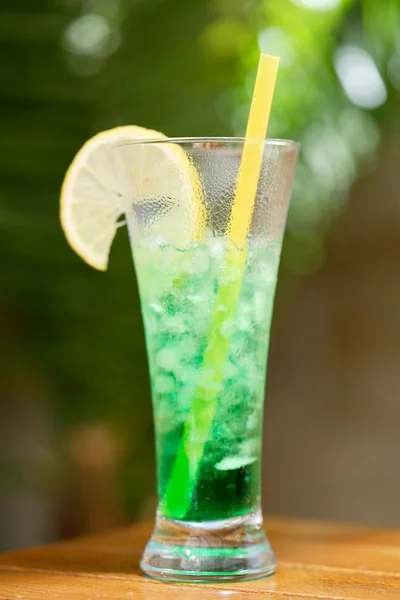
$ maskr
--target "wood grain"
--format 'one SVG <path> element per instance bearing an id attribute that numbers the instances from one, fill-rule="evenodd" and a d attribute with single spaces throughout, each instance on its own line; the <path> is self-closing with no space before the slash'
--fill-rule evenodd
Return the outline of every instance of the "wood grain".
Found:
<path id="1" fill-rule="evenodd" d="M 276 518 L 267 520 L 267 531 L 278 556 L 279 568 L 273 577 L 251 582 L 215 585 L 196 585 L 159 583 L 144 577 L 141 573 L 138 564 L 141 553 L 151 531 L 150 525 L 142 524 L 100 535 L 81 538 L 54 545 L 0 555 L 0 600 L 23 599 L 35 600 L 122 599 L 165 600 L 181 598 L 187 600 L 242 599 L 262 600 L 400 600 L 400 531 L 338 524 Z"/>

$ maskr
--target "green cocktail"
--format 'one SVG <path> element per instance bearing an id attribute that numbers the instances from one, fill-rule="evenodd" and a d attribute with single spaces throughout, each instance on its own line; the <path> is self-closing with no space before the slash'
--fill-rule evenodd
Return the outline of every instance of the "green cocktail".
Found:
<path id="1" fill-rule="evenodd" d="M 158 509 L 155 529 L 142 558 L 141 567 L 149 575 L 163 579 L 194 581 L 237 580 L 263 576 L 274 571 L 275 558 L 263 530 L 260 493 L 262 425 L 266 366 L 271 316 L 282 240 L 298 148 L 293 142 L 246 140 L 246 148 L 262 157 L 251 221 L 246 227 L 245 243 L 239 248 L 229 235 L 230 216 L 237 191 L 244 139 L 163 140 L 129 144 L 119 149 L 126 177 L 125 209 L 139 286 L 149 362 L 156 438 Z M 145 195 L 155 175 L 163 180 L 162 194 Z M 134 174 L 135 187 L 130 195 L 129 172 Z M 159 164 L 149 162 L 150 153 L 161 158 Z"/>
<path id="2" fill-rule="evenodd" d="M 218 399 L 213 420 L 200 462 L 186 514 L 173 506 L 167 507 L 160 503 L 160 512 L 165 517 L 196 522 L 230 519 L 256 511 L 259 505 L 260 491 L 260 459 L 261 431 L 267 353 L 271 315 L 279 257 L 280 241 L 263 246 L 255 245 L 248 248 L 236 314 L 223 317 L 220 329 L 222 336 L 229 340 L 229 348 L 222 369 L 222 377 L 218 385 Z M 203 358 L 208 342 L 209 325 L 216 302 L 217 290 L 225 274 L 224 268 L 226 239 L 217 236 L 183 251 L 168 245 L 159 245 L 146 239 L 134 249 L 134 260 L 138 276 L 149 360 L 156 432 L 158 483 L 158 493 L 161 500 L 165 497 L 173 466 L 180 448 L 185 423 L 190 417 L 192 399 L 199 384 L 206 388 L 212 377 L 203 367 Z"/>
<path id="3" fill-rule="evenodd" d="M 96 135 L 80 149 L 67 172 L 61 189 L 60 220 L 70 245 L 87 263 L 100 270 L 107 269 L 109 250 L 123 214 L 126 218 L 139 285 L 150 369 L 156 438 L 158 506 L 155 528 L 140 562 L 143 572 L 160 579 L 194 581 L 244 580 L 274 573 L 275 557 L 264 532 L 260 496 L 262 414 L 270 322 L 280 252 L 298 149 L 295 142 L 265 139 L 279 59 L 261 54 L 245 138 L 215 138 L 167 139 L 162 133 L 135 126 L 119 127 Z"/>
<path id="4" fill-rule="evenodd" d="M 276 561 L 264 531 L 260 497 L 262 424 L 266 367 L 271 317 L 280 253 L 298 150 L 297 143 L 254 136 L 254 119 L 250 115 L 247 138 L 216 138 L 166 139 L 161 133 L 130 125 L 100 133 L 85 144 L 74 159 L 66 175 L 61 192 L 61 224 L 72 247 L 89 264 L 102 271 L 107 268 L 109 250 L 122 215 L 126 218 L 139 287 L 149 361 L 156 440 L 158 505 L 155 527 L 139 564 L 145 573 L 160 579 L 194 582 L 249 579 L 274 573 Z M 251 115 L 261 111 L 260 123 L 265 125 L 269 104 L 259 86 L 277 62 L 261 56 L 261 80 L 258 75 Z"/>

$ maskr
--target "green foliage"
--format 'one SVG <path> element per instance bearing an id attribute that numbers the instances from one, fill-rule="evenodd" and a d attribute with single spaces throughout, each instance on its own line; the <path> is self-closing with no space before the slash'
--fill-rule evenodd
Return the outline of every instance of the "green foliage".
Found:
<path id="1" fill-rule="evenodd" d="M 121 230 L 113 247 L 109 271 L 105 275 L 90 270 L 67 246 L 58 221 L 58 196 L 64 172 L 76 151 L 87 138 L 102 129 L 131 122 L 179 136 L 244 134 L 259 50 L 283 55 L 270 129 L 270 135 L 298 139 L 303 146 L 288 230 L 285 258 L 291 269 L 302 271 L 318 267 L 323 256 L 323 234 L 330 217 L 342 205 L 345 194 L 365 160 L 377 149 L 381 127 L 397 118 L 395 111 L 400 83 L 394 64 L 400 65 L 398 42 L 399 1 L 342 0 L 330 11 L 311 10 L 289 0 L 90 0 L 45 0 L 41 2 L 4 0 L 0 15 L 0 61 L 3 75 L 1 91 L 0 238 L 3 265 L 0 272 L 3 363 L 10 377 L 22 377 L 26 369 L 36 372 L 52 391 L 54 415 L 61 432 L 86 420 L 112 420 L 126 441 L 126 465 L 141 463 L 144 475 L 141 490 L 125 475 L 131 506 L 136 506 L 152 487 L 152 452 L 149 435 L 137 445 L 131 431 L 151 431 L 151 414 L 143 337 L 136 287 L 126 233 Z M 345 95 L 334 68 L 336 49 L 350 44 L 364 47 L 376 62 L 389 95 L 385 104 L 373 111 L 354 106 Z"/>

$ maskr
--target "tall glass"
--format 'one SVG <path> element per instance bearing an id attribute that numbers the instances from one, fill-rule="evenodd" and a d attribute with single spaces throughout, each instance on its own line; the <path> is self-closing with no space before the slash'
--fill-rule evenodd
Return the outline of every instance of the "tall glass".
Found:
<path id="1" fill-rule="evenodd" d="M 126 214 L 140 294 L 150 372 L 156 441 L 158 505 L 155 528 L 141 560 L 141 567 L 149 575 L 160 579 L 188 581 L 244 580 L 271 574 L 275 568 L 275 558 L 263 529 L 260 495 L 262 427 L 265 379 L 271 317 L 282 241 L 298 149 L 295 142 L 276 140 L 251 140 L 246 143 L 263 145 L 263 158 L 255 202 L 245 247 L 239 249 L 229 237 L 231 211 L 234 200 L 244 142 L 242 138 L 211 138 L 207 139 L 169 139 L 127 144 L 120 148 L 126 181 Z M 146 184 L 156 177 L 163 179 L 160 194 L 146 199 Z M 129 181 L 135 181 L 135 189 L 129 190 Z"/>

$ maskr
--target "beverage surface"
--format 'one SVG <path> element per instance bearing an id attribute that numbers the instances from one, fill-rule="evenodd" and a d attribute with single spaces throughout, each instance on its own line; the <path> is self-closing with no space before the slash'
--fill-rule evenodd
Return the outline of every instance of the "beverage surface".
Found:
<path id="1" fill-rule="evenodd" d="M 228 356 L 223 366 L 214 419 L 204 450 L 190 507 L 185 517 L 187 521 L 205 521 L 225 519 L 245 514 L 258 508 L 262 417 L 266 364 L 270 325 L 279 259 L 280 240 L 267 247 L 249 243 L 239 299 L 234 316 L 227 310 L 227 318 L 222 321 L 221 334 L 230 340 Z M 188 417 L 194 392 L 199 385 L 205 389 L 210 376 L 202 362 L 219 284 L 227 275 L 224 265 L 226 238 L 211 238 L 187 250 L 180 250 L 169 245 L 160 245 L 153 239 L 145 238 L 134 249 L 134 258 L 139 284 L 149 361 L 156 433 L 156 444 L 159 498 L 163 497 L 182 437 L 184 424 Z"/>

